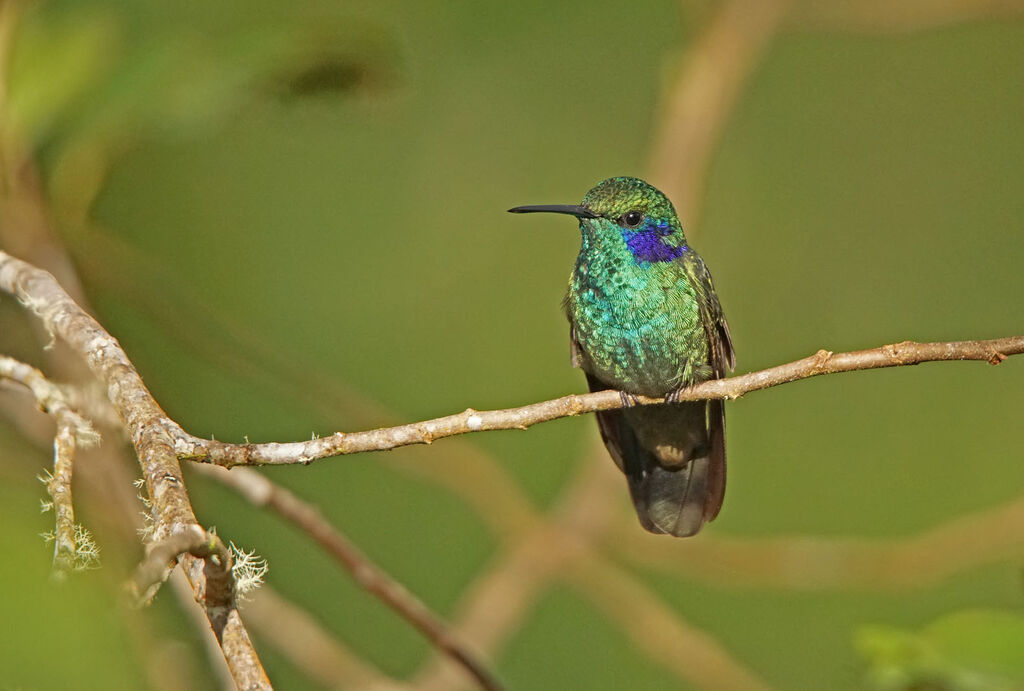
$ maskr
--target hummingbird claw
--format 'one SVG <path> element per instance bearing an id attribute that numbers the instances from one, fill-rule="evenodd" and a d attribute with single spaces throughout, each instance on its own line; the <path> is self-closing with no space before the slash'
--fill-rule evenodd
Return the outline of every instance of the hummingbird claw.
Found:
<path id="1" fill-rule="evenodd" d="M 619 393 L 623 408 L 628 408 L 633 407 L 639 404 L 639 400 L 635 395 L 620 391 Z"/>

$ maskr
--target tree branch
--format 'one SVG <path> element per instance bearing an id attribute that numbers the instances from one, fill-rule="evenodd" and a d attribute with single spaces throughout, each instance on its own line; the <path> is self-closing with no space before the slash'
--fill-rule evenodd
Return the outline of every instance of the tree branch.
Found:
<path id="1" fill-rule="evenodd" d="M 269 508 L 292 523 L 315 541 L 347 571 L 359 586 L 371 593 L 419 631 L 436 647 L 462 667 L 486 691 L 499 691 L 503 686 L 463 643 L 454 636 L 447 624 L 418 598 L 378 566 L 327 521 L 318 508 L 252 470 L 240 468 L 232 472 L 212 466 L 196 465 L 195 469 L 238 492 L 255 506 Z"/>
<path id="2" fill-rule="evenodd" d="M 226 467 L 241 465 L 268 465 L 306 463 L 332 456 L 391 449 L 406 445 L 431 443 L 437 439 L 479 431 L 525 429 L 539 423 L 580 414 L 622 408 L 619 392 L 609 390 L 579 395 L 572 395 L 516 408 L 485 411 L 467 410 L 461 413 L 410 424 L 353 433 L 338 432 L 330 436 L 301 442 L 250 444 L 234 444 L 193 437 L 169 420 L 167 430 L 181 459 L 209 462 Z M 872 349 L 838 353 L 822 350 L 807 358 L 739 376 L 703 382 L 680 392 L 678 400 L 736 399 L 747 393 L 821 375 L 862 370 L 913 365 L 931 361 L 974 360 L 998 364 L 1009 356 L 1024 353 L 1024 336 L 988 340 L 924 343 L 906 341 Z M 660 398 L 638 397 L 638 403 L 645 405 L 664 403 Z"/>
<path id="3" fill-rule="evenodd" d="M 154 524 L 153 540 L 157 543 L 177 534 L 203 531 L 194 514 L 184 484 L 169 427 L 177 427 L 155 401 L 120 345 L 101 325 L 74 302 L 50 274 L 0 251 L 0 289 L 16 296 L 40 318 L 48 331 L 62 340 L 83 357 L 92 373 L 106 386 L 108 398 L 126 425 L 141 466 L 152 505 Z M 205 613 L 216 633 L 237 686 L 248 689 L 270 689 L 270 684 L 232 600 L 228 606 L 208 606 Z M 215 593 L 223 591 L 217 571 L 206 569 L 207 561 L 185 554 L 180 560 L 198 601 L 207 602 L 208 589 Z"/>
<path id="4" fill-rule="evenodd" d="M 71 486 L 75 453 L 77 448 L 84 448 L 98 443 L 99 435 L 86 420 L 70 407 L 61 388 L 49 381 L 41 371 L 8 356 L 0 356 L 0 378 L 19 383 L 31 392 L 38 406 L 54 418 L 56 425 L 54 440 L 54 468 L 52 473 L 43 476 L 56 518 L 53 535 L 54 547 L 54 577 L 62 580 L 69 572 L 94 566 L 96 559 L 96 548 L 86 529 L 75 522 Z"/>
<path id="5" fill-rule="evenodd" d="M 56 518 L 54 537 L 54 574 L 59 579 L 65 577 L 70 571 L 75 570 L 80 545 L 77 539 L 71 487 L 76 442 L 74 414 L 67 410 L 57 410 L 54 415 L 56 424 L 56 433 L 54 439 L 54 467 L 52 475 L 46 483 L 47 491 L 51 498 Z"/>
<path id="6" fill-rule="evenodd" d="M 207 583 L 205 594 L 206 607 L 222 609 L 231 606 L 234 596 L 231 574 L 232 559 L 229 550 L 217 536 L 196 526 L 191 526 L 188 531 L 175 533 L 161 540 L 149 542 L 145 559 L 138 566 L 130 587 L 131 593 L 138 604 L 148 604 L 155 595 L 161 584 L 166 580 L 178 557 L 187 554 L 206 561 Z"/>
<path id="7" fill-rule="evenodd" d="M 54 331 L 78 349 L 94 372 L 108 385 L 108 397 L 126 421 L 140 455 L 144 467 L 155 471 L 146 476 L 151 496 L 160 497 L 161 505 L 153 507 L 164 522 L 157 529 L 166 532 L 175 522 L 196 523 L 181 482 L 177 458 L 215 463 L 222 466 L 306 463 L 333 456 L 389 449 L 412 444 L 428 444 L 438 439 L 472 432 L 506 429 L 525 429 L 540 422 L 623 407 L 618 392 L 611 390 L 580 395 L 572 395 L 516 408 L 486 411 L 467 410 L 456 414 L 410 424 L 353 433 L 338 432 L 327 437 L 302 442 L 237 444 L 201 439 L 186 432 L 160 408 L 118 343 L 67 296 L 50 275 L 0 251 L 0 287 L 19 296 Z M 736 399 L 747 393 L 819 375 L 951 360 L 981 360 L 997 365 L 1009 356 L 1024 353 L 1024 336 L 986 340 L 922 343 L 907 341 L 866 350 L 836 353 L 822 349 L 810 357 L 748 374 L 703 382 L 680 392 L 678 400 Z M 661 404 L 663 399 L 638 397 L 641 405 Z"/>

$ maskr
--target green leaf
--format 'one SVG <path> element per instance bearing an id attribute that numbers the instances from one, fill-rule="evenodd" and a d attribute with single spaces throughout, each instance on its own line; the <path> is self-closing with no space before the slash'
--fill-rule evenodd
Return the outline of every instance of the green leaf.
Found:
<path id="1" fill-rule="evenodd" d="M 883 626 L 865 627 L 855 634 L 855 646 L 869 664 L 868 678 L 872 688 L 887 690 L 933 688 L 954 691 L 1000 691 L 1021 688 L 1024 682 L 1024 617 L 995 610 L 967 610 L 943 616 L 916 633 Z"/>

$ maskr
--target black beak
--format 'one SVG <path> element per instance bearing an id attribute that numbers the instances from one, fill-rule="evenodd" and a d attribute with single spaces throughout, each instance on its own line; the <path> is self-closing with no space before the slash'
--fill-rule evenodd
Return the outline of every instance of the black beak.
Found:
<path id="1" fill-rule="evenodd" d="M 541 212 L 566 214 L 575 216 L 579 218 L 599 218 L 599 216 L 586 207 L 575 205 L 535 205 L 533 206 L 520 206 L 507 210 L 511 213 L 541 213 Z"/>

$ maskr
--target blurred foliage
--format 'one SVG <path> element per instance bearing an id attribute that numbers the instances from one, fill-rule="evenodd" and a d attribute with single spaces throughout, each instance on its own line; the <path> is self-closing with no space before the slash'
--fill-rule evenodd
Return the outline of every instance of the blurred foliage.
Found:
<path id="1" fill-rule="evenodd" d="M 52 14 L 38 9 L 27 13 L 18 24 L 15 39 L 16 46 L 12 51 L 7 85 L 8 99 L 5 122 L 12 135 L 31 146 L 36 146 L 57 124 L 62 116 L 69 117 L 76 102 L 93 89 L 114 58 L 113 43 L 117 38 L 116 23 L 113 17 L 103 12 L 82 11 Z"/>
<path id="2" fill-rule="evenodd" d="M 609 175 L 643 173 L 653 122 L 678 57 L 713 10 L 715 3 L 613 2 L 427 4 L 245 1 L 161 5 L 94 0 L 18 4 L 3 133 L 36 157 L 56 227 L 72 252 L 100 320 L 120 339 L 164 407 L 193 433 L 228 440 L 286 439 L 481 408 L 522 404 L 585 388 L 568 364 L 567 329 L 558 303 L 579 242 L 570 222 L 553 219 L 544 229 L 503 214 L 516 203 L 576 202 L 593 183 Z M 796 33 L 781 36 L 751 79 L 710 172 L 705 220 L 690 232 L 714 273 L 744 372 L 806 355 L 822 347 L 845 350 L 895 341 L 993 337 L 1020 333 L 1023 275 L 1024 23 L 1007 19 L 898 36 Z M 956 363 L 820 378 L 730 403 L 730 486 L 723 514 L 704 534 L 902 536 L 1018 497 L 1024 482 L 1019 419 L 1024 367 L 1013 358 L 998 368 Z M 724 587 L 664 572 L 636 574 L 681 617 L 706 631 L 771 684 L 783 689 L 860 689 L 865 676 L 882 688 L 973 679 L 1019 682 L 1019 659 L 997 657 L 1016 619 L 998 612 L 1022 605 L 1017 563 L 1008 560 L 911 593 L 816 592 Z M 463 594 L 501 548 L 488 517 L 447 486 L 445 475 L 473 476 L 486 461 L 441 441 L 435 446 L 264 472 L 317 504 L 360 546 L 435 608 L 453 617 Z M 33 534 L 48 529 L 49 516 L 35 516 L 45 452 L 30 450 L 10 423 L 0 422 L 2 561 L 0 619 L 19 623 L 0 637 L 0 667 L 12 688 L 144 687 L 145 673 L 125 650 L 133 632 L 106 608 L 134 554 L 112 555 L 97 527 L 107 566 L 56 592 L 45 580 L 47 549 Z M 219 488 L 189 479 L 199 518 L 270 561 L 269 583 L 310 611 L 343 642 L 388 673 L 407 676 L 430 650 L 403 622 L 352 586 L 307 540 Z M 620 629 L 571 588 L 550 587 L 502 651 L 497 668 L 517 688 L 680 688 L 674 676 L 639 652 Z M 471 439 L 539 510 L 552 506 L 586 457 L 596 431 L 591 420 L 565 420 L 519 433 L 482 434 Z M 148 616 L 177 659 L 196 652 L 194 630 L 166 592 Z M 279 688 L 307 688 L 311 682 L 255 637 Z M 78 513 L 90 528 L 101 522 L 102 508 L 82 497 Z M 617 520 L 632 524 L 623 483 Z M 216 686 L 201 671 L 190 687 Z M 481 504 L 498 489 L 481 482 Z M 947 614 L 986 607 L 991 614 Z"/>
<path id="3" fill-rule="evenodd" d="M 8 122 L 15 135 L 35 147 L 60 138 L 59 146 L 67 146 L 68 140 L 101 138 L 112 146 L 132 141 L 132 135 L 161 137 L 193 136 L 221 124 L 244 107 L 272 95 L 343 93 L 385 82 L 394 70 L 392 50 L 382 29 L 359 21 L 320 21 L 294 16 L 285 21 L 232 23 L 229 27 L 171 25 L 145 36 L 128 36 L 132 26 L 143 19 L 115 6 L 98 3 L 40 3 L 27 6 L 19 19 L 10 62 Z"/>
<path id="4" fill-rule="evenodd" d="M 856 640 L 858 649 L 870 662 L 870 679 L 874 687 L 885 691 L 909 689 L 947 689 L 951 691 L 987 691 L 1019 689 L 1024 686 L 1024 650 L 1020 644 L 1024 639 L 1024 617 L 1000 611 L 974 610 L 948 614 L 930 623 L 918 633 L 889 627 L 866 627 L 859 632 Z"/>

